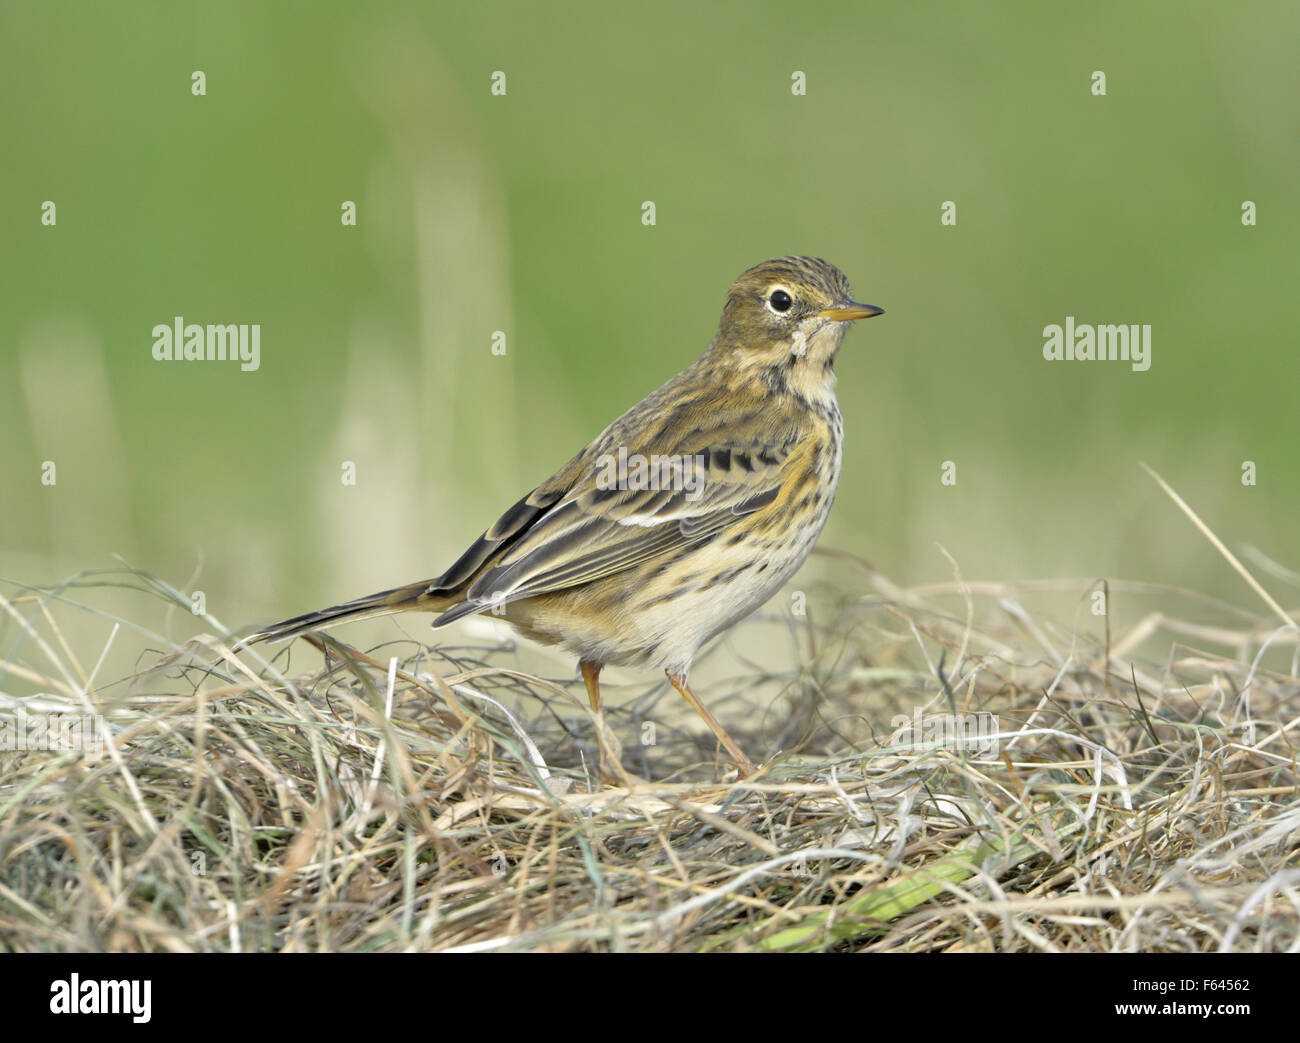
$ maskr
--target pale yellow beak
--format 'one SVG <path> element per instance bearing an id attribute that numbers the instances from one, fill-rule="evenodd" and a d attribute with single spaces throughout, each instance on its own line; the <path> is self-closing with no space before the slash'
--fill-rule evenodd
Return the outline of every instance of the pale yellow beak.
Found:
<path id="1" fill-rule="evenodd" d="M 850 321 L 873 317 L 884 313 L 884 309 L 875 306 L 854 301 L 848 301 L 817 313 L 816 317 L 828 319 L 832 321 Z"/>

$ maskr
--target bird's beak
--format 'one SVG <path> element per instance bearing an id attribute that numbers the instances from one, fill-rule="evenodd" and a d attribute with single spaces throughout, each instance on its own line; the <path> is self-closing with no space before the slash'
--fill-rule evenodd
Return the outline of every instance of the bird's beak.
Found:
<path id="1" fill-rule="evenodd" d="M 838 322 L 850 321 L 878 316 L 884 313 L 884 309 L 875 306 L 854 301 L 846 301 L 817 313 L 816 317 Z"/>

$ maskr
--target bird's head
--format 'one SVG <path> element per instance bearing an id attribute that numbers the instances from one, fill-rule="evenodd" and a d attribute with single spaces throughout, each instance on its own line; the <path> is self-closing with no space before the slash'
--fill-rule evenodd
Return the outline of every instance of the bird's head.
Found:
<path id="1" fill-rule="evenodd" d="M 801 256 L 770 259 L 745 271 L 730 288 L 710 355 L 745 372 L 761 375 L 769 384 L 782 383 L 812 398 L 833 387 L 832 364 L 850 321 L 880 315 L 884 309 L 854 301 L 849 281 L 839 269 L 822 259 Z"/>

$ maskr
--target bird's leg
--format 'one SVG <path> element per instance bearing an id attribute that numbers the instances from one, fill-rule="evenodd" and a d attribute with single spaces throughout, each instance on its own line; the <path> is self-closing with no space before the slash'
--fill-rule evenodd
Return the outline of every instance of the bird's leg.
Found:
<path id="1" fill-rule="evenodd" d="M 596 725 L 598 744 L 601 755 L 601 773 L 603 780 L 616 784 L 626 784 L 629 779 L 621 764 L 621 747 L 616 736 L 605 725 L 601 703 L 598 678 L 603 667 L 602 663 L 583 660 L 579 664 L 580 672 L 587 690 Z"/>
<path id="2" fill-rule="evenodd" d="M 593 711 L 599 711 L 601 707 L 599 684 L 598 680 L 603 664 L 586 660 L 582 660 L 579 664 L 580 670 L 589 698 Z"/>
<path id="3" fill-rule="evenodd" d="M 685 676 L 666 671 L 668 677 L 673 686 L 677 690 L 705 721 L 708 726 L 739 767 L 742 778 L 754 775 L 756 768 L 689 687 Z"/>

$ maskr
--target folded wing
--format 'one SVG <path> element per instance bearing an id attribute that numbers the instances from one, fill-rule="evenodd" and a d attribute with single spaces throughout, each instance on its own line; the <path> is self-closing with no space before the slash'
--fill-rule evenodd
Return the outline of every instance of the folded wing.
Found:
<path id="1" fill-rule="evenodd" d="M 492 606 L 586 584 L 715 538 L 742 519 L 770 505 L 781 493 L 785 463 L 797 446 L 794 428 L 780 429 L 770 417 L 737 417 L 724 410 L 708 413 L 681 438 L 671 458 L 651 450 L 664 444 L 663 427 L 633 447 L 620 442 L 619 421 L 551 480 L 514 506 L 436 583 L 439 588 L 469 582 L 465 600 L 434 619 L 435 627 Z"/>

